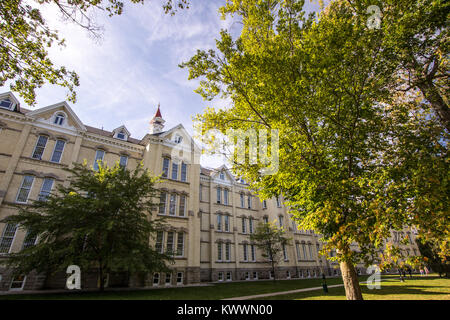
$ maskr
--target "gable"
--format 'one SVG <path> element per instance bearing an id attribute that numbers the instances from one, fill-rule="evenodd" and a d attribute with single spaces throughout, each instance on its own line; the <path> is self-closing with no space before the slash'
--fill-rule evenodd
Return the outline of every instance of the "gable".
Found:
<path id="1" fill-rule="evenodd" d="M 28 116 L 35 119 L 37 123 L 41 124 L 52 129 L 56 130 L 60 129 L 63 130 L 75 131 L 80 130 L 85 131 L 87 130 L 81 121 L 66 102 L 62 102 L 56 104 L 35 110 L 27 113 L 27 117 Z"/>

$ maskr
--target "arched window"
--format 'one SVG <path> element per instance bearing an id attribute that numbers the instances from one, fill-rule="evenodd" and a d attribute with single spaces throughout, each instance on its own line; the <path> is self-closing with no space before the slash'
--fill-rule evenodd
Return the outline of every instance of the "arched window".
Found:
<path id="1" fill-rule="evenodd" d="M 65 119 L 65 115 L 63 113 L 59 113 L 57 114 L 56 115 L 54 120 L 54 124 L 61 125 L 63 125 Z"/>

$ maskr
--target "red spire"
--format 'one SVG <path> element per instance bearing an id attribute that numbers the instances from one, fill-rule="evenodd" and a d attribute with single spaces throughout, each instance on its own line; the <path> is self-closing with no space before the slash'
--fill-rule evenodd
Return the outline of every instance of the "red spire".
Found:
<path id="1" fill-rule="evenodd" d="M 154 117 L 155 119 L 157 117 L 162 118 L 162 116 L 160 110 L 160 104 L 158 104 L 158 108 L 156 113 Z"/>

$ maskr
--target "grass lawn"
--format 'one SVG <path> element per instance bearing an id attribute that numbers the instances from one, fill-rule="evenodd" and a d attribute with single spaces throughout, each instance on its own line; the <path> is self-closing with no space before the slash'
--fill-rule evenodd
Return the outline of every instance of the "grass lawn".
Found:
<path id="1" fill-rule="evenodd" d="M 301 280 L 256 281 L 213 284 L 208 286 L 153 289 L 137 290 L 107 291 L 103 293 L 97 292 L 70 292 L 64 293 L 0 295 L 0 300 L 13 299 L 41 299 L 45 300 L 52 299 L 113 300 L 213 300 L 235 297 L 293 290 L 314 287 L 321 287 L 322 279 L 303 279 Z M 369 290 L 366 284 L 361 284 L 364 299 L 371 300 L 450 300 L 450 279 L 442 279 L 434 275 L 426 277 L 414 276 L 412 280 L 408 278 L 405 282 L 400 282 L 397 276 L 382 276 L 381 289 Z M 343 286 L 335 288 L 329 288 L 328 294 L 324 294 L 322 290 L 317 290 L 293 294 L 268 297 L 266 299 L 292 300 L 296 299 L 321 300 L 345 300 L 345 294 Z M 342 284 L 342 278 L 327 278 L 327 285 Z M 362 276 L 359 281 L 365 281 L 368 276 Z"/>
<path id="2" fill-rule="evenodd" d="M 171 288 L 140 290 L 108 291 L 103 293 L 95 292 L 75 292 L 59 293 L 37 294 L 30 294 L 0 295 L 0 300 L 11 299 L 89 299 L 110 299 L 157 300 L 214 300 L 226 298 L 284 291 L 321 286 L 323 280 L 319 279 L 301 279 L 297 280 L 259 281 L 237 282 L 214 284 L 208 286 Z M 343 279 L 339 278 L 327 278 L 327 284 L 341 284 Z M 368 276 L 362 276 L 361 281 L 365 280 Z"/>
<path id="3" fill-rule="evenodd" d="M 361 285 L 364 300 L 450 300 L 450 279 L 439 278 L 437 275 L 430 275 L 426 277 L 415 276 L 411 279 L 407 278 L 405 282 L 401 282 L 398 276 L 382 276 L 381 288 L 369 290 L 365 283 Z M 343 287 L 337 287 L 335 288 L 329 288 L 329 292 L 326 294 L 321 290 L 269 297 L 260 299 L 260 300 L 267 299 L 276 300 L 274 299 L 285 300 L 345 300 L 345 292 Z"/>

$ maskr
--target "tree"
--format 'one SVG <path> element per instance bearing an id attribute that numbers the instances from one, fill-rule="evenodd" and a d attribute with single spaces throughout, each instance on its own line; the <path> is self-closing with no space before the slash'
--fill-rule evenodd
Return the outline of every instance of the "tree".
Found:
<path id="1" fill-rule="evenodd" d="M 420 241 L 416 241 L 417 244 L 422 256 L 427 258 L 427 264 L 433 271 L 438 272 L 441 278 L 443 273 L 447 279 L 450 275 L 450 266 L 449 257 L 441 258 L 439 247 L 439 243 L 434 242 L 430 241 L 426 242 Z"/>
<path id="2" fill-rule="evenodd" d="M 271 266 L 273 275 L 275 281 L 276 277 L 275 267 L 280 261 L 283 256 L 283 252 L 290 239 L 284 236 L 285 232 L 284 228 L 278 228 L 274 222 L 269 222 L 267 223 L 259 223 L 256 227 L 255 232 L 250 235 L 250 240 L 255 243 L 256 247 L 262 250 L 262 256 L 268 259 L 268 262 Z"/>
<path id="3" fill-rule="evenodd" d="M 3 222 L 18 224 L 22 228 L 28 231 L 30 237 L 38 237 L 39 242 L 35 245 L 10 255 L 7 262 L 18 274 L 26 274 L 33 270 L 49 274 L 66 269 L 69 265 L 78 265 L 82 270 L 96 269 L 100 285 L 100 290 L 104 290 L 105 276 L 111 272 L 126 272 L 130 274 L 168 270 L 166 263 L 172 261 L 170 256 L 158 252 L 149 242 L 164 225 L 162 219 L 152 219 L 151 211 L 156 205 L 153 201 L 158 196 L 155 187 L 156 179 L 140 166 L 131 171 L 116 165 L 110 168 L 100 163 L 98 171 L 91 170 L 84 162 L 66 170 L 71 174 L 69 178 L 70 186 L 58 185 L 57 192 L 33 202 L 28 206 L 21 206 L 18 214 L 6 218 Z"/>
<path id="4" fill-rule="evenodd" d="M 0 86 L 4 85 L 7 80 L 11 81 L 11 90 L 18 92 L 28 104 L 32 105 L 36 103 L 36 89 L 41 87 L 46 82 L 68 88 L 68 100 L 76 103 L 76 94 L 75 89 L 79 84 L 79 78 L 75 71 L 69 71 L 63 66 L 59 67 L 55 66 L 48 56 L 48 48 L 55 43 L 60 46 L 64 45 L 65 40 L 59 38 L 57 30 L 52 29 L 42 17 L 40 6 L 47 5 L 56 5 L 64 20 L 74 23 L 84 29 L 92 36 L 100 37 L 101 26 L 97 25 L 93 17 L 94 11 L 102 11 L 111 16 L 123 14 L 124 1 L 116 0 L 36 0 L 33 7 L 29 2 L 22 0 L 1 0 L 0 5 Z M 166 0 L 163 7 L 166 13 L 174 14 L 179 9 L 187 8 L 189 4 L 188 0 Z M 132 3 L 144 3 L 144 0 L 128 0 Z"/>
<path id="5" fill-rule="evenodd" d="M 263 175 L 261 169 L 266 165 L 261 158 L 255 163 L 237 161 L 234 152 L 230 158 L 232 168 L 238 176 L 243 176 L 264 199 L 283 193 L 289 209 L 302 229 L 311 229 L 323 236 L 323 253 L 336 249 L 346 292 L 347 299 L 363 299 L 354 266 L 359 261 L 370 264 L 392 229 L 401 230 L 407 222 L 411 223 L 410 200 L 403 195 L 404 184 L 399 177 L 406 177 L 406 172 L 392 166 L 393 161 L 385 161 L 394 144 L 399 147 L 395 129 L 409 121 L 407 108 L 396 108 L 396 96 L 391 92 L 396 66 L 389 63 L 383 45 L 385 40 L 377 29 L 369 29 L 366 24 L 369 14 L 355 14 L 355 10 L 345 1 L 333 1 L 321 13 L 317 22 L 312 14 L 308 18 L 302 9 L 304 1 L 281 1 L 231 0 L 221 9 L 223 15 L 236 15 L 242 17 L 243 29 L 236 41 L 225 29 L 217 43 L 217 50 L 201 51 L 180 66 L 189 68 L 189 79 L 201 78 L 200 87 L 195 91 L 208 100 L 220 96 L 230 98 L 231 106 L 226 109 L 208 109 L 195 119 L 203 133 L 213 129 L 225 133 L 229 130 L 278 130 L 279 148 L 268 152 L 278 152 L 279 165 L 274 175 Z M 359 1 L 360 11 L 372 4 L 368 1 Z M 358 252 L 351 250 L 351 244 L 358 244 Z"/>

